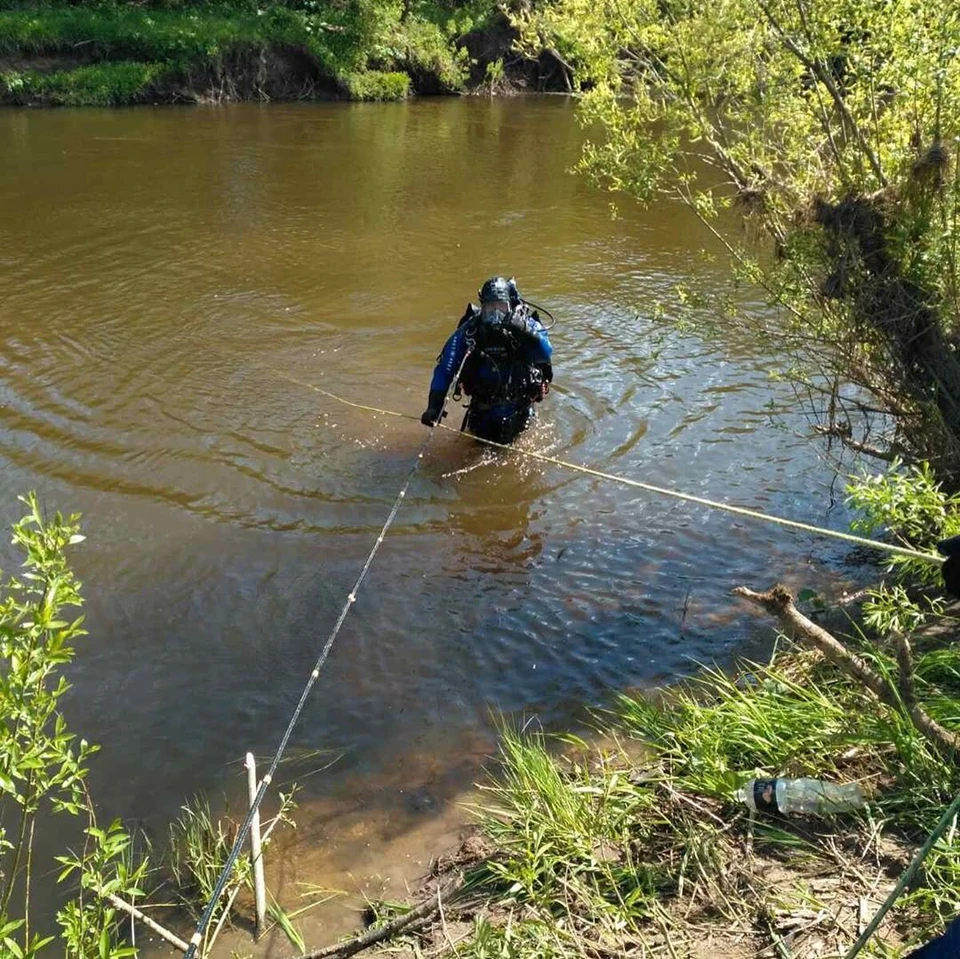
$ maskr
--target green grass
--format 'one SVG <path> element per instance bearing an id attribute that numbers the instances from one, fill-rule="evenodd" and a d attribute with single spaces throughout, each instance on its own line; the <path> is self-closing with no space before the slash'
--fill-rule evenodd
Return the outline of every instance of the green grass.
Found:
<path id="1" fill-rule="evenodd" d="M 386 101 L 393 100 L 401 100 L 407 97 L 410 91 L 410 78 L 407 74 L 398 72 L 386 72 L 371 70 L 366 70 L 349 75 L 346 79 L 346 85 L 352 99 L 361 101 L 366 100 Z"/>
<path id="2" fill-rule="evenodd" d="M 163 78 L 166 69 L 159 64 L 127 61 L 116 61 L 80 67 L 74 70 L 44 74 L 30 71 L 0 74 L 0 98 L 15 103 L 41 103 L 50 105 L 83 106 L 107 106 L 137 102 L 148 99 L 154 83 Z"/>
<path id="3" fill-rule="evenodd" d="M 890 815 L 909 817 L 918 830 L 935 822 L 943 805 L 960 785 L 960 773 L 942 759 L 914 727 L 905 712 L 885 708 L 853 681 L 820 659 L 804 654 L 785 657 L 770 666 L 747 664 L 738 680 L 713 669 L 671 694 L 667 709 L 631 696 L 619 699 L 615 722 L 630 734 L 651 743 L 668 773 L 680 787 L 715 797 L 729 797 L 743 780 L 757 774 L 857 779 L 876 792 L 877 806 Z M 960 653 L 950 648 L 931 652 L 917 659 L 918 690 L 925 706 L 947 724 L 958 715 L 959 700 L 936 680 L 953 677 L 960 666 Z M 865 646 L 857 651 L 880 673 L 896 673 L 892 661 Z"/>
<path id="4" fill-rule="evenodd" d="M 182 807 L 181 816 L 170 825 L 168 863 L 183 903 L 192 912 L 209 902 L 231 851 L 237 830 L 236 822 L 227 817 L 214 818 L 208 799 L 203 796 L 197 796 Z M 251 884 L 252 870 L 249 857 L 241 856 L 237 862 L 231 883 Z"/>
<path id="5" fill-rule="evenodd" d="M 650 790 L 636 785 L 621 771 L 602 764 L 593 770 L 584 763 L 560 763 L 551 756 L 541 736 L 521 737 L 506 731 L 502 739 L 503 777 L 491 790 L 493 804 L 487 807 L 484 817 L 489 835 L 508 855 L 508 861 L 490 863 L 490 878 L 517 900 L 574 914 L 584 906 L 614 915 L 624 908 L 644 911 L 671 879 L 658 865 L 637 857 L 638 843 L 650 833 L 657 818 L 655 797 Z"/>
<path id="6" fill-rule="evenodd" d="M 255 15 L 184 12 L 125 7 L 115 9 L 72 7 L 60 9 L 0 11 L 0 52 L 46 54 L 67 52 L 82 53 L 92 59 L 178 60 L 221 55 L 237 47 L 282 42 L 304 42 L 308 38 L 301 18 L 281 16 L 259 17 Z"/>
<path id="7" fill-rule="evenodd" d="M 497 852 L 480 867 L 475 880 L 500 910 L 498 919 L 478 918 L 469 945 L 457 947 L 461 959 L 560 957 L 630 949 L 644 942 L 654 955 L 718 934 L 717 954 L 723 954 L 724 929 L 754 930 L 758 950 L 774 945 L 777 917 L 798 909 L 825 909 L 846 895 L 852 915 L 862 895 L 878 895 L 852 878 L 859 869 L 881 888 L 890 887 L 896 874 L 864 865 L 870 860 L 905 858 L 904 849 L 919 846 L 960 785 L 960 770 L 929 747 L 904 714 L 884 706 L 820 657 L 794 650 L 767 665 L 746 664 L 739 680 L 712 669 L 655 702 L 646 697 L 622 696 L 605 720 L 605 741 L 620 744 L 606 752 L 581 746 L 571 758 L 541 735 L 503 731 L 501 768 L 478 815 Z M 732 799 L 736 787 L 756 774 L 861 780 L 872 800 L 861 814 L 819 819 L 751 817 Z M 953 830 L 936 846 L 920 881 L 894 910 L 909 941 L 938 931 L 955 908 L 960 879 L 960 846 Z M 960 715 L 956 691 L 960 652 L 948 646 L 917 657 L 918 691 L 926 705 L 940 704 L 942 718 Z M 807 877 L 841 876 L 839 890 L 818 898 Z M 876 669 L 889 670 L 893 663 L 863 648 Z"/>
<path id="8" fill-rule="evenodd" d="M 301 0 L 296 3 L 193 5 L 90 4 L 78 6 L 48 4 L 0 6 L 0 57 L 17 60 L 63 57 L 81 69 L 59 70 L 49 82 L 42 80 L 48 71 L 24 67 L 6 73 L 1 91 L 6 102 L 25 103 L 104 104 L 139 102 L 151 87 L 162 95 L 158 80 L 189 77 L 205 67 L 220 66 L 265 51 L 294 50 L 310 54 L 320 75 L 356 99 L 401 99 L 409 94 L 412 78 L 435 78 L 426 85 L 438 90 L 461 90 L 467 76 L 468 58 L 456 45 L 457 37 L 494 14 L 493 0 L 473 0 L 465 4 L 421 3 L 404 18 L 401 4 L 379 0 Z"/>

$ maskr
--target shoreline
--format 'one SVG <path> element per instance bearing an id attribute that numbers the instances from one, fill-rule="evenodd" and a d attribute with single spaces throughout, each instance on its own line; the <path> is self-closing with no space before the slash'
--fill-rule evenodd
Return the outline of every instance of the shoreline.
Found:
<path id="1" fill-rule="evenodd" d="M 389 940 L 358 951 L 368 956 L 455 956 L 464 959 L 608 956 L 826 959 L 845 955 L 893 889 L 958 785 L 956 769 L 927 742 L 905 713 L 885 705 L 817 650 L 790 644 L 765 664 L 742 662 L 735 676 L 714 669 L 663 690 L 622 695 L 588 738 L 502 728 L 498 770 L 396 843 L 394 851 L 421 851 L 406 865 L 394 854 L 378 882 L 357 885 L 329 911 L 323 904 L 297 921 L 307 955 L 330 954 L 386 924 L 401 926 Z M 901 956 L 941 931 L 955 896 L 949 839 L 925 862 L 923 878 L 898 899 L 863 955 Z M 816 778 L 861 784 L 868 797 L 863 809 L 835 816 L 753 813 L 732 795 L 750 775 Z M 298 952 L 278 927 L 254 945 L 247 924 L 250 903 L 244 903 L 235 930 L 223 938 L 213 956 L 286 957 Z M 943 636 L 917 637 L 919 674 L 960 660 Z M 950 685 L 923 684 L 928 706 L 960 701 Z M 283 846 L 273 853 L 274 872 L 294 869 L 285 886 L 321 880 L 283 862 Z M 402 917 L 416 910 L 416 922 L 404 927 Z"/>
<path id="2" fill-rule="evenodd" d="M 185 11 L 120 6 L 87 10 L 58 7 L 0 11 L 0 106 L 26 107 L 209 104 L 249 101 L 396 101 L 418 96 L 475 94 L 506 95 L 523 92 L 570 92 L 569 76 L 548 50 L 533 58 L 514 51 L 519 34 L 504 14 L 492 6 L 479 22 L 461 33 L 453 21 L 443 25 L 413 18 L 395 25 L 385 37 L 345 18 L 343 23 L 327 23 L 276 5 L 256 16 L 238 11 Z"/>

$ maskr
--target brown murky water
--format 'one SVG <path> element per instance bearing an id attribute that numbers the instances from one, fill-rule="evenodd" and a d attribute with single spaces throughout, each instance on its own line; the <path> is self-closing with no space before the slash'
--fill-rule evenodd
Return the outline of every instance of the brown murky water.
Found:
<path id="1" fill-rule="evenodd" d="M 829 511 L 832 472 L 803 437 L 804 422 L 789 391 L 768 381 L 769 360 L 742 342 L 706 342 L 654 320 L 657 303 L 692 274 L 721 283 L 695 254 L 707 241 L 695 224 L 672 207 L 609 215 L 608 198 L 568 174 L 582 136 L 567 100 L 436 100 L 397 105 L 323 104 L 0 113 L 0 522 L 19 515 L 15 494 L 34 487 L 51 508 L 82 511 L 88 540 L 74 554 L 86 593 L 87 638 L 71 671 L 70 721 L 81 734 L 103 744 L 90 784 L 105 813 L 140 821 L 160 838 L 184 799 L 198 791 L 239 794 L 243 751 L 271 754 L 319 650 L 424 436 L 420 424 L 348 409 L 297 383 L 314 384 L 356 400 L 419 415 L 435 356 L 480 281 L 493 272 L 515 272 L 526 295 L 555 312 L 556 385 L 524 445 L 627 475 L 796 517 L 843 526 L 842 511 Z M 392 875 L 396 887 L 460 813 L 450 805 L 493 748 L 492 711 L 520 714 L 561 726 L 624 687 L 660 683 L 757 645 L 756 623 L 726 597 L 731 585 L 821 581 L 844 563 L 843 548 L 562 472 L 439 434 L 357 602 L 292 742 L 293 774 L 305 782 L 298 843 L 276 869 L 278 884 L 295 897 L 294 877 L 355 891 Z M 315 749 L 341 756 L 331 769 L 305 777 L 324 762 Z M 324 927 L 331 937 L 346 920 L 341 912 Z"/>

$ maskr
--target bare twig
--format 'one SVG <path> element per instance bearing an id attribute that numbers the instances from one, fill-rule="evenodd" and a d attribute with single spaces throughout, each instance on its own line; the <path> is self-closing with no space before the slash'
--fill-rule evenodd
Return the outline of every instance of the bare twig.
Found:
<path id="1" fill-rule="evenodd" d="M 132 919 L 137 919 L 166 941 L 182 952 L 186 952 L 189 947 L 188 943 L 184 941 L 138 909 L 112 893 L 108 893 L 103 896 L 116 908 L 130 915 Z"/>
<path id="2" fill-rule="evenodd" d="M 437 886 L 437 907 L 441 923 L 441 927 L 445 938 L 456 956 L 459 957 L 459 951 L 450 936 L 447 926 L 442 904 L 441 889 L 440 885 Z"/>
<path id="3" fill-rule="evenodd" d="M 895 637 L 897 648 L 897 655 L 899 676 L 898 680 L 899 690 L 905 705 L 910 709 L 916 707 L 916 692 L 912 652 L 907 637 L 897 631 Z"/>
<path id="4" fill-rule="evenodd" d="M 849 426 L 842 424 L 820 425 L 814 425 L 814 431 L 820 434 L 839 439 L 844 445 L 857 452 L 891 463 L 901 455 L 898 451 L 876 447 L 853 438 Z"/>
<path id="5" fill-rule="evenodd" d="M 208 956 L 221 932 L 226 921 L 229 916 L 234 903 L 239 892 L 242 884 L 238 882 L 233 888 L 218 922 L 212 934 L 204 945 L 201 955 Z"/>
<path id="6" fill-rule="evenodd" d="M 437 897 L 429 899 L 388 923 L 344 942 L 312 951 L 294 959 L 345 959 L 392 937 L 414 925 L 425 922 L 438 913 L 441 907 L 441 894 L 439 888 Z M 465 879 L 461 877 L 447 888 L 444 893 L 448 898 L 461 890 L 465 883 Z"/>

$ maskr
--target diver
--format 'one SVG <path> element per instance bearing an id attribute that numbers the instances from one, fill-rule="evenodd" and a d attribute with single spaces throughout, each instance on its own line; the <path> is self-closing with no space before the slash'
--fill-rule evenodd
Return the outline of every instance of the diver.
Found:
<path id="1" fill-rule="evenodd" d="M 421 423 L 432 427 L 439 421 L 447 391 L 463 362 L 456 390 L 471 398 L 462 427 L 478 437 L 504 444 L 509 443 L 526 428 L 534 414 L 533 404 L 541 402 L 548 392 L 552 381 L 552 346 L 537 311 L 521 297 L 514 280 L 498 276 L 485 281 L 479 291 L 480 307 L 469 304 L 455 331 L 446 342 L 433 373 L 427 407 L 421 418 Z"/>

